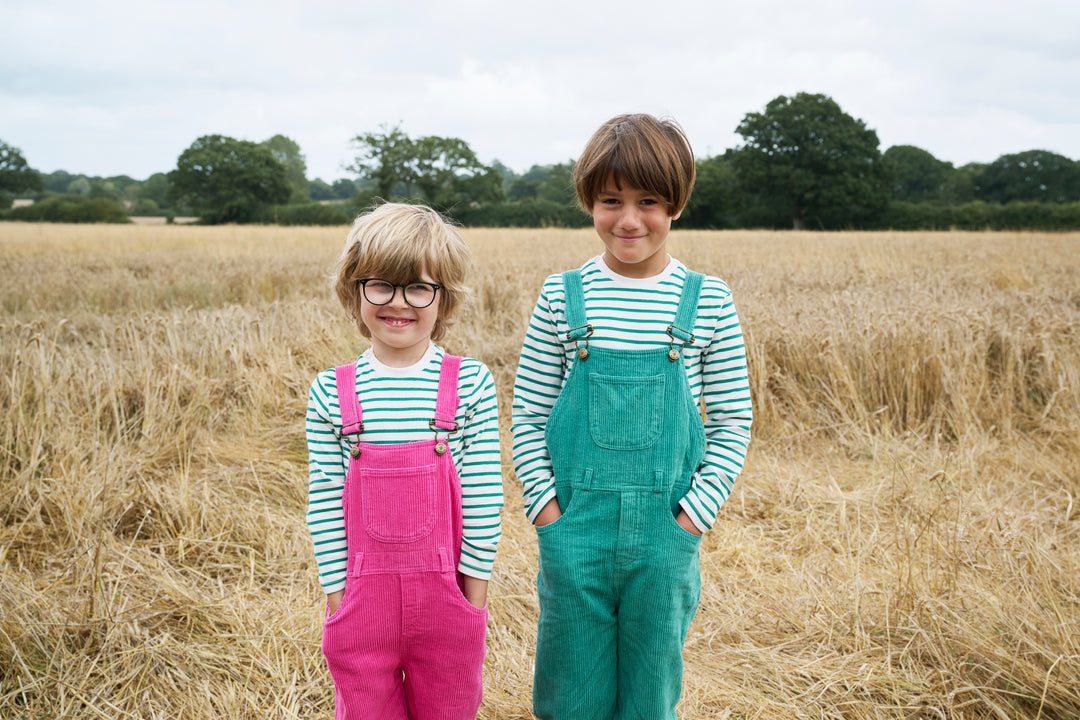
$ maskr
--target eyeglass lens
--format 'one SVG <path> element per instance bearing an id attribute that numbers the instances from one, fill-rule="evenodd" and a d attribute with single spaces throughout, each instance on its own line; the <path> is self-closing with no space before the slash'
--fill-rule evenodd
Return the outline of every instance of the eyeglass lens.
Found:
<path id="1" fill-rule="evenodd" d="M 417 308 L 425 308 L 433 302 L 436 291 L 434 287 L 427 283 L 418 282 L 405 285 L 403 291 L 406 303 Z M 363 286 L 366 299 L 371 303 L 377 305 L 383 305 L 389 303 L 392 299 L 397 286 L 386 281 L 380 280 L 368 280 Z"/>

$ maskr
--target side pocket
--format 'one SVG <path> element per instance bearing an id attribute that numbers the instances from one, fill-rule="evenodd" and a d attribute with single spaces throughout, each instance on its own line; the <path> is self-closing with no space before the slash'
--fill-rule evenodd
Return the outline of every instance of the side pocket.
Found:
<path id="1" fill-rule="evenodd" d="M 345 591 L 341 601 L 336 611 L 332 615 L 329 610 L 329 603 L 327 602 L 325 610 L 324 628 L 329 628 L 338 623 L 348 610 L 352 602 L 355 595 L 356 586 L 360 579 L 347 579 Z"/>
<path id="2" fill-rule="evenodd" d="M 638 377 L 614 376 L 591 373 L 589 377 L 589 429 L 593 442 L 600 447 L 616 450 L 640 450 L 652 446 L 660 437 L 664 412 L 665 376 L 659 375 Z"/>
<path id="3" fill-rule="evenodd" d="M 692 533 L 688 531 L 680 525 L 675 514 L 665 500 L 658 504 L 656 512 L 661 513 L 671 533 L 680 545 L 689 551 L 696 552 L 702 542 L 703 536 Z"/>
<path id="4" fill-rule="evenodd" d="M 448 596 L 454 598 L 454 602 L 471 614 L 483 616 L 486 620 L 488 613 L 488 607 L 478 607 L 472 604 L 465 596 L 461 586 L 457 571 L 441 573 L 444 577 L 443 581 L 447 588 Z"/>
<path id="5" fill-rule="evenodd" d="M 559 518 L 548 524 L 534 527 L 538 537 L 544 535 L 548 535 L 558 530 L 558 528 L 564 526 L 571 511 L 574 506 L 574 499 L 579 494 L 572 489 L 561 493 L 561 498 L 569 498 L 564 504 L 561 499 L 559 500 L 561 513 Z"/>

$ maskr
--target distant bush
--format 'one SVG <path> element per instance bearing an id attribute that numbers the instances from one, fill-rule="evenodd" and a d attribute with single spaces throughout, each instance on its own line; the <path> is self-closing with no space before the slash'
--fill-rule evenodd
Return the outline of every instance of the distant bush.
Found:
<path id="1" fill-rule="evenodd" d="M 15 208 L 3 214 L 4 219 L 16 221 L 78 223 L 126 223 L 130 221 L 122 204 L 116 200 L 103 197 L 91 198 L 80 195 L 59 195 L 46 198 L 32 205 Z"/>
<path id="2" fill-rule="evenodd" d="M 592 220 L 575 205 L 566 205 L 550 201 L 526 199 L 521 201 L 481 206 L 466 206 L 449 210 L 446 214 L 466 226 L 479 227 L 551 227 L 574 228 L 591 226 Z"/>
<path id="3" fill-rule="evenodd" d="M 990 203 L 977 200 L 960 205 L 946 205 L 927 203 L 892 202 L 882 218 L 882 227 L 897 230 L 1024 230 L 1057 231 L 1080 229 L 1080 202 L 1066 203 L 1050 203 L 1017 201 L 1004 204 Z"/>

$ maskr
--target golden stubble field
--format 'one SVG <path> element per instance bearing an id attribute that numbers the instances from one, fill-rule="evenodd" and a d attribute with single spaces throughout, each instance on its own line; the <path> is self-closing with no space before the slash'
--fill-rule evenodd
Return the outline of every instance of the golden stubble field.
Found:
<path id="1" fill-rule="evenodd" d="M 1080 234 L 675 232 L 671 253 L 732 285 L 746 334 L 756 418 L 746 470 L 702 550 L 703 596 L 686 647 L 687 672 L 681 718 L 1078 718 L 1080 706 Z M 307 390 L 314 373 L 349 359 L 364 347 L 333 298 L 327 276 L 346 229 L 0 225 L 0 718 L 331 718 L 331 686 L 319 650 L 322 604 L 305 526 L 306 455 L 301 425 Z M 475 256 L 474 303 L 450 332 L 447 349 L 484 359 L 500 387 L 507 505 L 490 602 L 489 648 L 482 718 L 529 718 L 535 607 L 536 548 L 509 460 L 509 405 L 518 346 L 543 276 L 579 263 L 600 249 L 591 231 L 469 230 Z"/>

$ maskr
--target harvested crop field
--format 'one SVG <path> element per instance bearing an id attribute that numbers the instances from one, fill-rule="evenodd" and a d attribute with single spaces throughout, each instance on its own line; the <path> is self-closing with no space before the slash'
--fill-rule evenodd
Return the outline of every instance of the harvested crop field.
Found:
<path id="1" fill-rule="evenodd" d="M 1080 234 L 673 232 L 671 254 L 730 283 L 743 321 L 755 406 L 754 438 L 744 473 L 702 546 L 702 601 L 685 649 L 684 718 L 1078 718 L 1080 709 Z M 323 606 L 304 520 L 307 467 L 302 423 L 308 387 L 317 371 L 349 360 L 365 346 L 334 299 L 328 275 L 345 236 L 345 228 L 3 225 L 0 230 L 0 718 L 330 718 L 333 692 L 319 647 Z M 475 261 L 474 300 L 443 343 L 450 351 L 480 358 L 492 369 L 499 390 L 506 494 L 502 538 L 491 588 L 483 718 L 529 718 L 536 605 L 536 544 L 510 463 L 509 401 L 520 343 L 543 277 L 583 262 L 601 249 L 591 230 L 468 230 Z"/>

